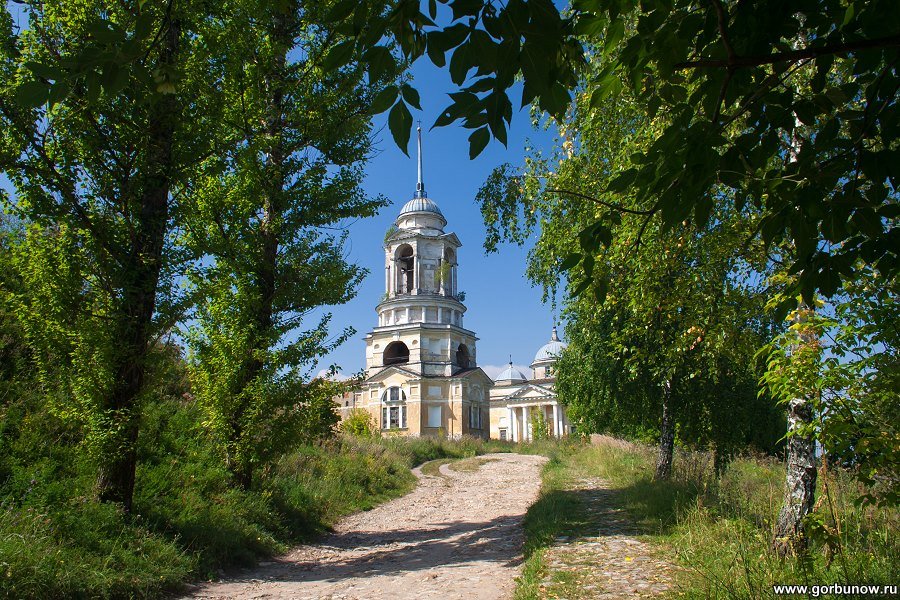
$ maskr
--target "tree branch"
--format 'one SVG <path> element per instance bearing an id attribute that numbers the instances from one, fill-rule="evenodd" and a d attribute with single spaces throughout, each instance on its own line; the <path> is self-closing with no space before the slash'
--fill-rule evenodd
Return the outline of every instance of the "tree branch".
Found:
<path id="1" fill-rule="evenodd" d="M 651 215 L 655 212 L 651 210 L 647 211 L 636 210 L 627 208 L 620 205 L 607 202 L 581 193 L 568 190 L 554 189 L 549 189 L 545 192 L 552 193 L 567 194 L 594 202 L 615 211 L 631 214 L 640 215 Z"/>
<path id="2" fill-rule="evenodd" d="M 819 47 L 801 49 L 761 56 L 731 56 L 727 59 L 702 59 L 681 62 L 674 65 L 675 70 L 707 68 L 737 68 L 757 66 L 815 58 L 820 56 L 846 53 L 860 50 L 882 48 L 900 47 L 900 34 L 886 37 L 835 44 L 830 44 Z"/>
<path id="3" fill-rule="evenodd" d="M 712 0 L 712 4 L 717 16 L 718 27 L 722 41 L 730 61 L 732 61 L 739 58 L 736 53 L 731 43 L 727 30 L 727 16 L 721 0 Z"/>

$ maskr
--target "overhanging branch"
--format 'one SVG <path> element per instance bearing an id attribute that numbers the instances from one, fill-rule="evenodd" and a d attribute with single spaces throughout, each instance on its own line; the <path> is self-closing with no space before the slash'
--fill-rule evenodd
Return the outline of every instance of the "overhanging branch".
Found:
<path id="1" fill-rule="evenodd" d="M 870 49 L 900 47 L 900 35 L 835 44 L 828 44 L 823 46 L 782 52 L 764 56 L 735 56 L 724 59 L 702 59 L 680 62 L 675 65 L 676 70 L 708 68 L 737 68 L 757 66 L 815 58 L 821 56 Z"/>

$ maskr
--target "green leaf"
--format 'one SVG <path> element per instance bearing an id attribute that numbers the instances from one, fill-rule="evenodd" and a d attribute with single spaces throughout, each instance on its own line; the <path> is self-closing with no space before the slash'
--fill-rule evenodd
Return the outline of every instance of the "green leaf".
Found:
<path id="1" fill-rule="evenodd" d="M 355 40 L 347 40 L 338 44 L 331 49 L 323 61 L 323 69 L 330 71 L 338 69 L 349 63 L 354 53 Z"/>
<path id="2" fill-rule="evenodd" d="M 335 23 L 343 21 L 352 14 L 355 8 L 359 3 L 355 0 L 339 0 L 329 11 L 326 17 L 326 21 L 330 23 Z"/>
<path id="3" fill-rule="evenodd" d="M 100 75 L 96 71 L 92 70 L 85 74 L 86 93 L 85 98 L 90 103 L 96 102 L 100 95 L 101 91 Z"/>
<path id="4" fill-rule="evenodd" d="M 134 39 L 143 40 L 150 36 L 153 31 L 154 17 L 152 13 L 148 11 L 142 11 L 138 16 L 135 22 L 134 29 Z"/>
<path id="5" fill-rule="evenodd" d="M 436 44 L 432 43 L 432 39 L 429 34 L 427 44 L 426 51 L 429 58 L 435 66 L 442 68 L 446 65 L 446 61 L 444 51 Z"/>
<path id="6" fill-rule="evenodd" d="M 462 85 L 466 78 L 467 73 L 473 66 L 469 58 L 469 45 L 465 44 L 456 48 L 453 53 L 450 61 L 449 70 L 451 77 L 451 81 L 458 86 Z"/>
<path id="7" fill-rule="evenodd" d="M 101 74 L 101 83 L 105 91 L 109 96 L 113 96 L 123 89 L 128 81 L 128 74 L 129 72 L 127 67 L 113 62 L 109 62 L 104 65 Z"/>
<path id="8" fill-rule="evenodd" d="M 613 193 L 620 193 L 625 191 L 631 187 L 637 174 L 637 170 L 633 168 L 630 168 L 618 175 L 607 187 L 606 191 Z"/>
<path id="9" fill-rule="evenodd" d="M 560 271 L 566 271 L 570 270 L 580 263 L 582 259 L 582 254 L 578 253 L 573 253 L 566 257 L 560 266 Z"/>
<path id="10" fill-rule="evenodd" d="M 102 19 L 88 23 L 86 30 L 90 35 L 90 37 L 104 44 L 121 44 L 125 40 L 124 32 L 115 27 L 111 22 Z"/>
<path id="11" fill-rule="evenodd" d="M 400 89 L 395 85 L 390 85 L 377 94 L 370 107 L 369 113 L 373 115 L 382 113 L 395 104 Z"/>
<path id="12" fill-rule="evenodd" d="M 489 131 L 487 127 L 481 127 L 472 133 L 468 138 L 470 146 L 469 155 L 470 159 L 473 159 L 481 153 L 488 144 L 490 137 Z"/>
<path id="13" fill-rule="evenodd" d="M 591 279 L 586 278 L 580 282 L 573 290 L 571 295 L 574 297 L 578 297 L 589 287 L 591 283 Z"/>
<path id="14" fill-rule="evenodd" d="M 36 77 L 43 78 L 49 80 L 57 80 L 63 78 L 64 74 L 63 70 L 57 67 L 43 64 L 37 62 L 29 61 L 24 63 L 25 66 L 34 73 Z"/>
<path id="15" fill-rule="evenodd" d="M 608 293 L 608 289 L 609 283 L 605 278 L 600 278 L 602 279 L 597 280 L 593 288 L 595 300 L 600 304 L 603 304 L 605 301 Z"/>
<path id="16" fill-rule="evenodd" d="M 404 153 L 408 155 L 408 143 L 410 138 L 413 119 L 411 113 L 402 101 L 395 104 L 393 108 L 389 114 L 388 125 L 396 144 Z"/>
<path id="17" fill-rule="evenodd" d="M 483 0 L 451 0 L 450 7 L 453 13 L 453 21 L 458 20 L 466 16 L 476 16 L 483 5 Z"/>
<path id="18" fill-rule="evenodd" d="M 49 97 L 50 86 L 42 82 L 34 81 L 27 81 L 19 86 L 16 91 L 16 99 L 19 104 L 27 108 L 33 108 L 41 105 L 47 102 Z"/>
<path id="19" fill-rule="evenodd" d="M 392 76 L 396 67 L 396 63 L 389 49 L 383 46 L 374 46 L 366 51 L 363 57 L 363 61 L 367 63 L 370 82 L 375 82 L 381 80 L 385 75 Z"/>
<path id="20" fill-rule="evenodd" d="M 69 94 L 71 90 L 71 86 L 67 80 L 64 79 L 56 82 L 50 89 L 49 97 L 48 99 L 50 106 L 52 106 L 64 100 Z"/>
<path id="21" fill-rule="evenodd" d="M 617 46 L 624 36 L 625 27 L 624 20 L 620 18 L 616 18 L 608 27 L 606 33 L 606 37 L 604 41 L 604 54 L 607 54 Z"/>
<path id="22" fill-rule="evenodd" d="M 401 92 L 403 97 L 406 102 L 418 110 L 422 110 L 420 103 L 420 97 L 418 91 L 414 88 L 407 84 L 403 84 L 401 87 Z"/>

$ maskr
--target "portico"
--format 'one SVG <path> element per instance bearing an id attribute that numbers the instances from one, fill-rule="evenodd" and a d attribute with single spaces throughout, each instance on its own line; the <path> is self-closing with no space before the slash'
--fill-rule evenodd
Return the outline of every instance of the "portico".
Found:
<path id="1" fill-rule="evenodd" d="M 496 377 L 491 393 L 491 421 L 490 426 L 492 438 L 526 443 L 535 439 L 536 421 L 547 428 L 547 437 L 559 438 L 571 434 L 571 427 L 566 415 L 565 407 L 558 401 L 555 389 L 555 363 L 566 344 L 559 339 L 554 327 L 549 342 L 538 351 L 532 364 L 534 378 L 530 380 L 510 361 L 509 366 Z"/>
<path id="2" fill-rule="evenodd" d="M 534 420 L 537 415 L 543 415 L 544 422 L 548 425 L 550 437 L 561 438 L 569 433 L 567 424 L 563 416 L 563 412 L 556 401 L 551 402 L 512 404 L 507 406 L 507 432 L 507 439 L 516 442 L 525 442 L 534 440 Z"/>

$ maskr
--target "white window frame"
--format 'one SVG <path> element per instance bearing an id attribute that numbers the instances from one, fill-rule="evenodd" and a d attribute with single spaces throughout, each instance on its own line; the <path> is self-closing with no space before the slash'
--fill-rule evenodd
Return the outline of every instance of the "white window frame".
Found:
<path id="1" fill-rule="evenodd" d="M 443 414 L 442 405 L 429 405 L 427 408 L 427 427 L 432 428 L 438 428 L 443 425 L 442 420 Z M 437 417 L 437 424 L 434 424 L 434 419 L 432 418 L 436 415 Z"/>
<path id="2" fill-rule="evenodd" d="M 385 389 L 381 396 L 381 402 L 382 406 L 381 415 L 381 426 L 382 430 L 400 429 L 407 429 L 407 393 L 399 386 L 392 386 Z"/>

